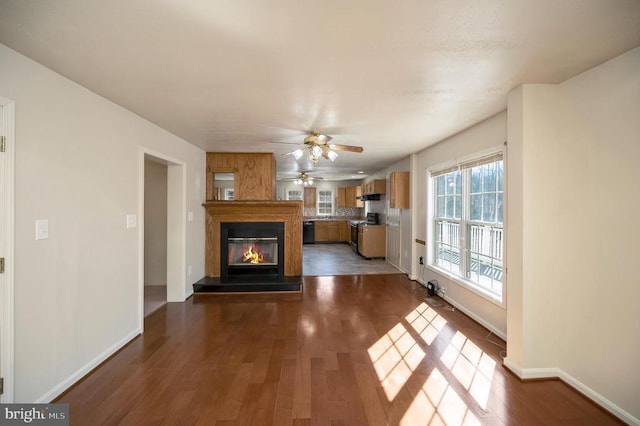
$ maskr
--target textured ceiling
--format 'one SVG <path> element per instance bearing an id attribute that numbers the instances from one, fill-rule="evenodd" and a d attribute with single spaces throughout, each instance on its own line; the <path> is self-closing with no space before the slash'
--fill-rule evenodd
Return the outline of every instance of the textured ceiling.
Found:
<path id="1" fill-rule="evenodd" d="M 259 1 L 163 0 L 0 0 L 0 42 L 10 47 L 208 151 L 251 152 L 276 152 L 279 176 L 293 176 L 296 170 L 314 170 L 316 175 L 339 179 L 351 178 L 358 169 L 370 174 L 506 108 L 507 93 L 522 83 L 559 83 L 640 44 L 640 0 L 489 0 L 485 1 L 413 0 L 394 2 L 362 1 L 292 0 Z M 314 129 L 334 137 L 334 143 L 364 146 L 364 153 L 342 153 L 334 163 L 323 160 L 316 166 L 281 155 L 299 146 L 269 143 L 276 140 L 301 145 L 305 134 Z"/>

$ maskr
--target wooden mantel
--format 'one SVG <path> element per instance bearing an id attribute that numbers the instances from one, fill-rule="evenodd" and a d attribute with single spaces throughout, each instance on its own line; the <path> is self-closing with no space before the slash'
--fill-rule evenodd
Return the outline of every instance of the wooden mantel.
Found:
<path id="1" fill-rule="evenodd" d="M 284 276 L 302 276 L 302 226 L 303 210 L 302 201 L 209 201 L 202 204 L 206 211 L 206 236 L 205 259 L 205 274 L 210 277 L 220 277 L 220 222 L 284 222 L 285 230 L 285 244 L 284 253 L 285 257 Z"/>

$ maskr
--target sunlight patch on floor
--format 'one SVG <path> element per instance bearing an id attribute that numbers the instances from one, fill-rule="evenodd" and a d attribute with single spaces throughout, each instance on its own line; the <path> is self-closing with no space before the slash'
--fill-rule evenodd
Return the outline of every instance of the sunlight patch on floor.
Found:
<path id="1" fill-rule="evenodd" d="M 448 322 L 433 309 L 423 302 L 416 308 L 409 313 L 405 318 L 416 332 L 418 333 L 427 345 L 431 345 L 439 333 Z"/>
<path id="2" fill-rule="evenodd" d="M 491 388 L 492 380 L 496 365 L 495 361 L 472 342 L 462 333 L 458 331 L 443 354 L 440 359 L 443 363 L 469 392 L 482 408 L 486 409 Z"/>
<path id="3" fill-rule="evenodd" d="M 368 349 L 368 353 L 380 382 L 389 401 L 392 401 L 409 379 L 426 354 L 424 352 L 402 324 L 398 323 L 387 333 Z"/>
<path id="4" fill-rule="evenodd" d="M 482 423 L 478 419 L 469 409 L 463 400 L 451 387 L 446 379 L 438 369 L 434 368 L 400 421 L 400 425 L 406 426 L 437 425 L 479 425 Z"/>

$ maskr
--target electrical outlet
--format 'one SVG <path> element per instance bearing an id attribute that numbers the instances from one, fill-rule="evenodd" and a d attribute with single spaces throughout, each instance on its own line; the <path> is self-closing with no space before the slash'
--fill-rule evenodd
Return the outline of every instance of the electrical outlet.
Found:
<path id="1" fill-rule="evenodd" d="M 422 256 L 420 256 L 419 259 L 419 264 L 422 265 L 424 264 L 424 260 Z"/>

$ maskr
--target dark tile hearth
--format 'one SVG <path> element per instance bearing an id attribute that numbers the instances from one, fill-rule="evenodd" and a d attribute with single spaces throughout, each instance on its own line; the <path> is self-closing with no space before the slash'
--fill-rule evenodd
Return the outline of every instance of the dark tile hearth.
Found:
<path id="1" fill-rule="evenodd" d="M 222 283 L 220 277 L 205 277 L 193 284 L 194 293 L 234 293 L 257 292 L 300 292 L 302 289 L 302 276 L 287 276 L 274 279 L 267 277 L 250 278 L 242 277 L 226 280 Z"/>

